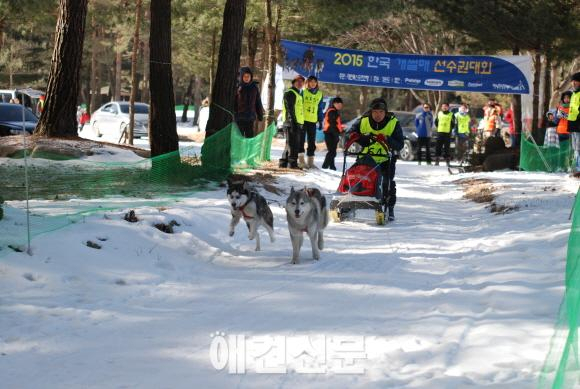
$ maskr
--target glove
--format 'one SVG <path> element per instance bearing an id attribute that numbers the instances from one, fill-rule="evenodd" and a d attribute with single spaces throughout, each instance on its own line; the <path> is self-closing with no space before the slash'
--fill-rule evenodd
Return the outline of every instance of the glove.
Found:
<path id="1" fill-rule="evenodd" d="M 386 143 L 386 138 L 383 134 L 379 134 L 377 135 L 376 136 L 376 140 L 377 142 Z"/>
<path id="2" fill-rule="evenodd" d="M 349 141 L 354 142 L 360 139 L 360 134 L 356 132 L 352 132 L 349 137 Z"/>

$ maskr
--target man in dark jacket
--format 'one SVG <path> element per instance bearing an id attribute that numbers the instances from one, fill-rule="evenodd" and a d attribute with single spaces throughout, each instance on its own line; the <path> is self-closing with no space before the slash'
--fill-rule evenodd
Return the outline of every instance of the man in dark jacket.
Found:
<path id="1" fill-rule="evenodd" d="M 301 133 L 304 122 L 304 117 L 303 100 L 301 90 L 304 84 L 305 78 L 298 74 L 292 81 L 292 87 L 284 93 L 283 104 L 284 130 L 286 141 L 285 148 L 279 162 L 279 167 L 285 168 L 298 169 L 298 154 L 300 147 Z"/>
<path id="2" fill-rule="evenodd" d="M 352 128 L 350 138 L 355 139 L 363 148 L 363 154 L 368 150 L 373 154 L 372 158 L 380 165 L 383 178 L 383 195 L 388 207 L 388 220 L 392 222 L 395 218 L 394 213 L 394 207 L 396 203 L 396 184 L 394 179 L 396 167 L 396 156 L 389 153 L 381 144 L 382 143 L 387 145 L 390 150 L 399 151 L 404 147 L 404 138 L 402 129 L 398 121 L 394 115 L 388 111 L 386 101 L 382 98 L 377 98 L 371 102 L 369 111 L 362 116 L 360 120 L 355 123 Z"/>
<path id="3" fill-rule="evenodd" d="M 235 118 L 237 124 L 244 137 L 249 138 L 254 137 L 254 123 L 256 119 L 262 122 L 263 118 L 264 110 L 262 105 L 260 93 L 257 82 L 253 81 L 253 73 L 249 67 L 242 67 L 240 71 L 240 80 L 234 104 Z"/>
<path id="4" fill-rule="evenodd" d="M 426 161 L 428 165 L 431 165 L 431 130 L 433 126 L 433 116 L 431 112 L 431 107 L 428 103 L 424 103 L 422 112 L 421 112 L 416 115 L 415 120 L 416 133 L 418 138 L 417 150 L 418 164 L 421 165 L 422 159 L 422 148 L 424 147 L 426 150 Z"/>

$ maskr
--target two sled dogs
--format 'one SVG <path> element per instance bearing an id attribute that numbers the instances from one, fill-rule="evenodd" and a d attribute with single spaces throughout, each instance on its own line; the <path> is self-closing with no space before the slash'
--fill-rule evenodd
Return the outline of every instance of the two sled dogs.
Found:
<path id="1" fill-rule="evenodd" d="M 292 244 L 292 263 L 296 265 L 299 261 L 299 254 L 303 243 L 304 233 L 308 235 L 312 248 L 312 255 L 315 260 L 320 259 L 320 250 L 323 250 L 324 244 L 323 233 L 329 222 L 328 209 L 325 198 L 317 188 L 307 188 L 296 190 L 292 187 L 289 196 L 286 201 L 285 208 L 287 216 L 288 227 Z M 249 233 L 248 238 L 256 241 L 256 251 L 261 250 L 258 227 L 262 226 L 268 232 L 271 242 L 274 242 L 273 215 L 271 210 L 267 203 L 266 199 L 255 190 L 251 189 L 246 182 L 236 182 L 228 180 L 227 196 L 231 209 L 232 218 L 230 224 L 229 236 L 233 236 L 237 224 L 243 219 L 247 225 Z"/>

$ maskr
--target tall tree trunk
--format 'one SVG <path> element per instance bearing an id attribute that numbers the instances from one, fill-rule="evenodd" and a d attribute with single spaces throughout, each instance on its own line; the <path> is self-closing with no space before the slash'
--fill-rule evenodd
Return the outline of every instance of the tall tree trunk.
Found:
<path id="1" fill-rule="evenodd" d="M 211 58 L 211 62 L 209 72 L 209 94 L 208 98 L 211 103 L 215 74 L 215 61 L 217 42 L 217 28 L 214 28 L 212 32 L 212 41 Z"/>
<path id="2" fill-rule="evenodd" d="M 516 138 L 520 138 L 522 131 L 522 112 L 521 95 L 517 94 L 512 95 L 512 102 L 514 122 L 514 127 Z M 520 55 L 520 51 L 519 47 L 515 46 L 512 50 L 512 55 Z"/>
<path id="3" fill-rule="evenodd" d="M 143 79 L 141 85 L 141 102 L 150 104 L 149 91 L 150 63 L 150 51 L 149 40 L 147 37 L 143 37 L 142 55 L 143 59 Z M 149 9 L 145 8 L 144 13 L 144 23 L 150 22 L 150 14 Z"/>
<path id="4" fill-rule="evenodd" d="M 211 136 L 221 129 L 228 125 L 233 119 L 234 102 L 242 45 L 243 29 L 246 11 L 246 4 L 247 0 L 227 0 L 225 5 L 221 40 L 216 74 L 212 89 L 212 102 L 210 106 L 210 112 L 206 130 L 206 138 Z"/>
<path id="5" fill-rule="evenodd" d="M 181 120 L 182 124 L 187 122 L 187 114 L 189 106 L 190 103 L 192 99 L 192 95 L 193 85 L 195 81 L 195 77 L 194 76 L 190 76 L 190 78 L 187 89 L 184 99 L 184 106 L 182 115 Z"/>
<path id="6" fill-rule="evenodd" d="M 98 39 L 98 29 L 95 23 L 94 15 L 91 20 L 92 30 L 93 28 L 91 39 L 92 39 L 91 62 L 90 85 L 90 96 L 89 107 L 88 112 L 91 114 L 98 109 L 99 103 L 100 94 L 99 71 L 99 67 L 100 65 L 97 60 L 98 50 L 99 46 Z"/>
<path id="7" fill-rule="evenodd" d="M 201 85 L 202 79 L 199 75 L 195 75 L 193 98 L 195 109 L 195 115 L 193 121 L 193 125 L 198 125 L 199 119 L 199 115 L 201 107 L 202 102 L 201 89 Z"/>
<path id="8" fill-rule="evenodd" d="M 257 52 L 258 44 L 258 29 L 255 27 L 250 27 L 247 32 L 247 51 L 248 65 L 254 72 L 255 68 L 255 61 Z"/>
<path id="9" fill-rule="evenodd" d="M 135 19 L 135 30 L 133 38 L 133 46 L 131 62 L 131 84 L 130 107 L 130 117 L 129 130 L 127 136 L 127 140 L 129 144 L 133 144 L 135 122 L 134 117 L 135 114 L 134 109 L 138 86 L 137 71 L 138 54 L 140 45 L 141 12 L 142 6 L 142 0 L 136 0 Z"/>
<path id="10" fill-rule="evenodd" d="M 152 157 L 178 150 L 178 138 L 176 126 L 175 103 L 173 84 L 171 57 L 171 0 L 151 0 L 150 9 L 151 26 L 149 39 L 150 53 L 150 95 L 151 101 L 149 127 L 149 138 Z"/>
<path id="11" fill-rule="evenodd" d="M 115 76 L 114 99 L 116 101 L 121 101 L 121 90 L 122 56 L 122 52 L 120 44 L 120 39 L 121 38 L 117 37 L 115 47 L 115 73 L 114 71 Z"/>
<path id="12" fill-rule="evenodd" d="M 266 121 L 265 125 L 268 126 L 275 121 L 275 106 L 276 73 L 277 53 L 277 47 L 279 40 L 279 25 L 281 14 L 281 8 L 278 4 L 276 11 L 276 19 L 274 22 L 272 15 L 272 0 L 265 0 L 266 18 L 267 23 L 265 27 L 266 39 L 268 46 L 268 83 L 267 104 L 268 110 L 266 114 Z"/>
<path id="13" fill-rule="evenodd" d="M 51 137 L 64 136 L 77 136 L 77 124 L 76 111 L 78 99 L 79 80 L 82 58 L 86 15 L 87 11 L 87 0 L 61 0 L 59 6 L 59 15 L 56 27 L 55 42 L 51 63 L 51 68 L 48 81 L 45 105 L 38 124 L 35 130 L 35 134 Z"/>
<path id="14" fill-rule="evenodd" d="M 535 138 L 538 142 L 540 135 L 538 131 L 539 101 L 540 89 L 541 67 L 542 69 L 541 58 L 541 54 L 539 50 L 536 50 L 534 56 L 534 78 L 533 82 L 532 115 L 532 133 Z"/>
<path id="15" fill-rule="evenodd" d="M 549 111 L 550 107 L 551 92 L 552 88 L 551 81 L 552 56 L 549 50 L 545 53 L 544 74 L 544 79 L 543 102 L 543 107 L 542 111 L 543 115 L 542 116 L 544 122 L 546 119 L 546 113 Z"/>

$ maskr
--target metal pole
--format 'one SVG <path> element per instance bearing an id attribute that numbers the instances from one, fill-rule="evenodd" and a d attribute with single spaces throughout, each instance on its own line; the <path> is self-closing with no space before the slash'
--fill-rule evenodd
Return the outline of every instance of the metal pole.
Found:
<path id="1" fill-rule="evenodd" d="M 28 160 L 27 145 L 26 136 L 27 138 L 26 129 L 25 110 L 24 99 L 24 95 L 21 91 L 20 95 L 21 99 L 22 117 L 22 128 L 23 140 L 24 152 L 25 174 L 25 192 L 26 200 L 27 236 L 27 249 L 26 251 L 28 255 L 32 255 L 31 246 L 30 216 L 29 199 L 29 188 L 28 165 Z"/>

